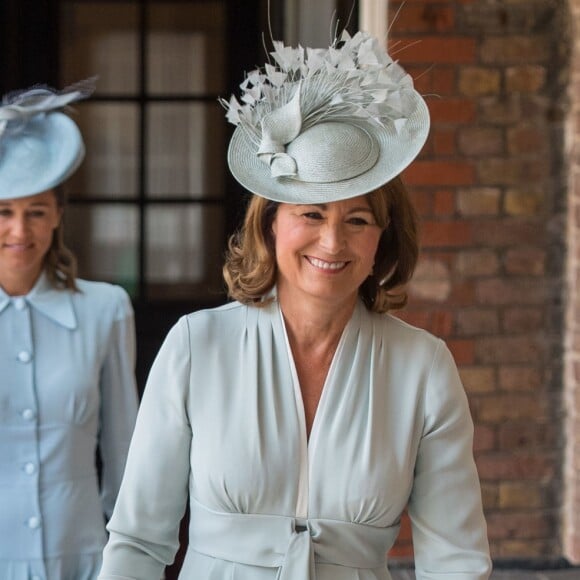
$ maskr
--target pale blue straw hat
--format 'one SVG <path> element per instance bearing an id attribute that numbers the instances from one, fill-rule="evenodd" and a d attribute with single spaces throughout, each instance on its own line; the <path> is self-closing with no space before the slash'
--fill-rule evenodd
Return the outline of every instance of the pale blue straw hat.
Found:
<path id="1" fill-rule="evenodd" d="M 76 171 L 85 156 L 85 146 L 78 126 L 62 109 L 71 103 L 90 95 L 94 89 L 94 79 L 88 79 L 59 92 L 39 86 L 23 91 L 10 93 L 4 97 L 0 106 L 0 199 L 14 199 L 38 194 L 54 188 L 62 183 Z"/>
<path id="2" fill-rule="evenodd" d="M 233 175 L 248 191 L 271 200 L 288 203 L 325 203 L 349 198 L 371 192 L 399 175 L 419 154 L 428 136 L 430 121 L 428 108 L 423 98 L 414 88 L 412 78 L 388 54 L 376 38 L 360 31 L 352 37 L 344 32 L 328 49 L 292 48 L 280 42 L 273 42 L 272 62 L 248 74 L 241 86 L 241 104 L 234 95 L 229 101 L 220 100 L 227 110 L 227 119 L 237 126 L 228 147 L 228 164 Z"/>

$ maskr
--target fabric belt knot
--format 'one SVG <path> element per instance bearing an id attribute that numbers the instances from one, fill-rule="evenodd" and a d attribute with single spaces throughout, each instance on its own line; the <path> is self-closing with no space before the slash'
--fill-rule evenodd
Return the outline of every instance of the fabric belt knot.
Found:
<path id="1" fill-rule="evenodd" d="M 316 580 L 315 562 L 365 569 L 376 569 L 386 565 L 386 553 L 394 543 L 399 531 L 399 525 L 384 528 L 336 520 L 320 519 L 305 519 L 271 515 L 230 513 L 214 511 L 192 499 L 191 508 L 189 545 L 192 550 L 218 559 L 250 565 L 274 568 L 278 568 L 277 580 Z"/>

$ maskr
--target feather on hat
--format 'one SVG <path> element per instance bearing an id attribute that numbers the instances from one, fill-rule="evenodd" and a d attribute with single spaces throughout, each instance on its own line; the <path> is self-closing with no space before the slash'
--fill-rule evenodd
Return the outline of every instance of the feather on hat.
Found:
<path id="1" fill-rule="evenodd" d="M 425 143 L 429 128 L 429 113 L 424 100 L 414 88 L 412 78 L 383 49 L 376 38 L 360 31 L 352 36 L 345 31 L 328 49 L 293 48 L 275 40 L 272 55 L 274 63 L 249 73 L 241 85 L 241 102 L 233 95 L 229 101 L 219 100 L 227 110 L 226 119 L 237 126 L 228 148 L 228 163 L 234 177 L 250 192 L 277 201 L 291 203 L 325 203 L 368 193 L 397 176 L 411 163 Z"/>

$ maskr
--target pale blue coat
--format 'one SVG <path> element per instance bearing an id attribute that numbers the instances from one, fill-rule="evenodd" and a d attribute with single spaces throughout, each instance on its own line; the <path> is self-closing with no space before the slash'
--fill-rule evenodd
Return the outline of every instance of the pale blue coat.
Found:
<path id="1" fill-rule="evenodd" d="M 31 292 L 24 297 L 11 297 L 0 289 L 0 579 L 5 580 L 89 580 L 97 577 L 103 547 L 106 541 L 105 519 L 111 515 L 121 479 L 137 409 L 137 394 L 134 376 L 135 340 L 133 312 L 128 296 L 122 288 L 108 284 L 77 280 L 80 293 L 54 289 L 43 274 Z M 102 486 L 98 484 L 95 458 L 98 445 L 102 459 Z"/>
<path id="2" fill-rule="evenodd" d="M 152 369 L 144 395 L 117 505 L 109 525 L 110 539 L 105 551 L 100 580 L 158 580 L 177 550 L 179 522 L 189 497 L 191 517 L 189 546 L 180 579 L 193 580 L 389 580 L 385 554 L 395 541 L 403 508 L 410 505 L 418 580 L 483 580 L 489 578 L 490 562 L 478 478 L 472 455 L 472 423 L 466 397 L 452 357 L 442 341 L 391 316 L 372 314 L 359 302 L 343 333 L 323 389 L 309 441 L 297 375 L 279 307 L 276 302 L 262 309 L 235 303 L 183 317 L 169 333 Z"/>

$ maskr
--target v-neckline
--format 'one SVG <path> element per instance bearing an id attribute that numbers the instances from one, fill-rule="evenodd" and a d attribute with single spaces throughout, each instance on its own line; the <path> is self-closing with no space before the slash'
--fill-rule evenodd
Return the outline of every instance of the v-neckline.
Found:
<path id="1" fill-rule="evenodd" d="M 351 317 L 347 322 L 343 330 L 324 381 L 319 401 L 315 412 L 309 438 L 307 432 L 305 408 L 299 379 L 294 358 L 290 344 L 287 330 L 283 314 L 278 303 L 278 313 L 282 328 L 290 369 L 299 426 L 300 448 L 300 464 L 296 513 L 296 517 L 308 518 L 309 490 L 310 484 L 309 480 L 310 462 L 315 450 L 321 423 L 329 393 L 332 389 L 332 383 L 336 367 L 340 359 L 348 330 L 351 325 L 358 306 L 356 306 Z"/>

